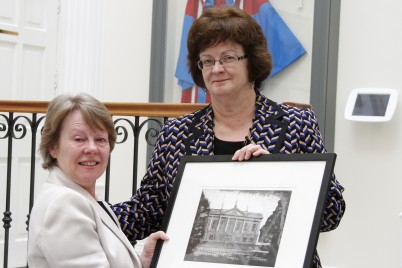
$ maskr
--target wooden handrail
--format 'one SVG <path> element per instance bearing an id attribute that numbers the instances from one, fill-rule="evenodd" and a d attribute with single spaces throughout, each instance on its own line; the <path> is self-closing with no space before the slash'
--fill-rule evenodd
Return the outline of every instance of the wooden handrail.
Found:
<path id="1" fill-rule="evenodd" d="M 135 103 L 113 102 L 103 102 L 112 115 L 127 116 L 161 117 L 176 117 L 193 112 L 206 106 L 206 104 L 172 103 Z M 47 108 L 49 101 L 28 101 L 6 100 L 0 100 L 0 112 L 34 113 L 46 113 Z M 309 104 L 298 103 L 292 102 L 283 102 L 286 104 L 306 109 L 310 109 L 313 107 Z"/>
<path id="2" fill-rule="evenodd" d="M 312 105 L 310 104 L 303 103 L 293 102 L 283 102 L 283 104 L 284 104 L 296 107 L 303 109 L 312 109 Z"/>
<path id="3" fill-rule="evenodd" d="M 206 104 L 194 104 L 182 103 L 178 104 L 172 103 L 135 103 L 113 102 L 103 102 L 112 115 L 129 116 L 161 117 L 176 117 L 193 112 L 206 106 Z M 6 100 L 0 100 L 0 112 L 34 113 L 46 113 L 47 108 L 49 101 L 28 101 Z"/>

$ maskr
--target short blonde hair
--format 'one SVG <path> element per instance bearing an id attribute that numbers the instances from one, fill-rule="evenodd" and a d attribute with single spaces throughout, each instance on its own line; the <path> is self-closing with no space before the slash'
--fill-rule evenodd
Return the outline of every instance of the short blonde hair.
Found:
<path id="1" fill-rule="evenodd" d="M 62 94 L 56 97 L 49 103 L 46 115 L 46 118 L 42 132 L 39 150 L 43 160 L 42 166 L 44 169 L 48 169 L 56 165 L 56 160 L 49 154 L 49 148 L 50 148 L 58 144 L 62 124 L 67 116 L 72 112 L 77 110 L 81 112 L 85 120 L 92 128 L 99 129 L 105 129 L 108 133 L 108 138 L 111 152 L 113 150 L 116 140 L 116 134 L 111 114 L 103 104 L 95 98 L 85 93 L 81 93 L 74 96 L 67 94 Z"/>

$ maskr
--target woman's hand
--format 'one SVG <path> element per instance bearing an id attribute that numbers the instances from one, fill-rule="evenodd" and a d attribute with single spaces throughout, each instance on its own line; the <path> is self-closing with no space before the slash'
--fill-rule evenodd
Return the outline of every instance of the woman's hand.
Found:
<path id="1" fill-rule="evenodd" d="M 242 161 L 244 160 L 248 160 L 253 156 L 257 157 L 263 154 L 269 154 L 269 152 L 261 147 L 260 145 L 250 144 L 249 144 L 236 151 L 232 158 L 232 160 Z"/>
<path id="2" fill-rule="evenodd" d="M 148 237 L 146 242 L 142 253 L 140 256 L 141 263 L 143 268 L 149 268 L 151 263 L 152 258 L 154 253 L 157 241 L 157 240 L 161 239 L 164 240 L 168 240 L 169 238 L 166 234 L 166 233 L 162 231 L 158 231 L 158 232 L 153 233 Z"/>

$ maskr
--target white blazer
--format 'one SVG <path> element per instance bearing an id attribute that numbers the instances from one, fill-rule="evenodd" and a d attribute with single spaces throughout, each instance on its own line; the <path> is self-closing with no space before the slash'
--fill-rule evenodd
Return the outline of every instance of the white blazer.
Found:
<path id="1" fill-rule="evenodd" d="M 29 228 L 28 253 L 28 264 L 30 268 L 43 267 L 88 267 L 113 267 L 117 268 L 126 267 L 141 268 L 139 258 L 134 249 L 120 228 L 116 217 L 107 204 L 105 204 L 110 216 L 87 191 L 67 177 L 58 167 L 53 167 L 49 176 L 34 204 L 30 217 Z"/>

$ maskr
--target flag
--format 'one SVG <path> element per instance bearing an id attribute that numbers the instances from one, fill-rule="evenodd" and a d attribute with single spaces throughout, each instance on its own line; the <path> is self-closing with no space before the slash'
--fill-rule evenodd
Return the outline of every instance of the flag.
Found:
<path id="1" fill-rule="evenodd" d="M 272 76 L 283 70 L 289 65 L 305 54 L 305 50 L 301 44 L 276 11 L 268 0 L 244 0 L 243 10 L 252 16 L 258 23 L 261 27 L 265 36 L 266 36 L 269 50 L 273 60 L 273 69 L 270 76 Z"/>
<path id="2" fill-rule="evenodd" d="M 273 65 L 271 76 L 277 74 L 306 53 L 305 49 L 282 19 L 268 0 L 243 0 L 243 10 L 253 17 L 261 27 L 267 39 L 268 47 L 272 57 Z M 181 39 L 179 56 L 176 68 L 175 76 L 178 80 L 178 84 L 182 87 L 182 94 L 181 103 L 191 103 L 194 92 L 194 102 L 199 103 L 206 103 L 210 102 L 209 96 L 204 95 L 204 90 L 195 85 L 188 68 L 187 63 L 187 37 L 192 24 L 204 8 L 208 8 L 214 6 L 240 6 L 240 0 L 208 0 L 204 1 L 198 0 L 188 0 L 185 13 Z"/>

